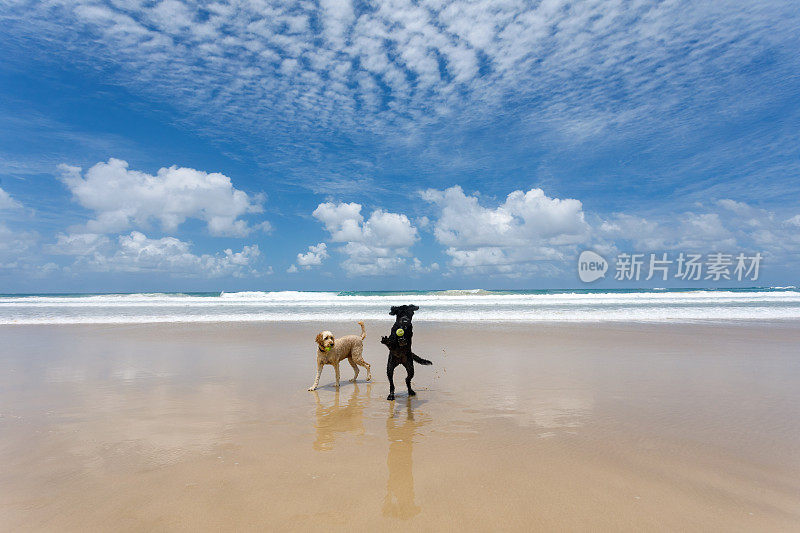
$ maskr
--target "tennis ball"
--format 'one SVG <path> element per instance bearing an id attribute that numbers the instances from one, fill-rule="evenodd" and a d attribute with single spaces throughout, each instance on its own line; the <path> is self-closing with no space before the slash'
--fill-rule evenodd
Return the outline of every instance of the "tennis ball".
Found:
<path id="1" fill-rule="evenodd" d="M 330 351 L 331 347 L 330 346 L 326 346 L 328 347 L 325 347 L 325 351 L 327 352 Z"/>
<path id="2" fill-rule="evenodd" d="M 404 330 L 400 328 L 399 327 L 396 331 L 396 335 L 399 337 L 402 337 L 404 334 Z"/>

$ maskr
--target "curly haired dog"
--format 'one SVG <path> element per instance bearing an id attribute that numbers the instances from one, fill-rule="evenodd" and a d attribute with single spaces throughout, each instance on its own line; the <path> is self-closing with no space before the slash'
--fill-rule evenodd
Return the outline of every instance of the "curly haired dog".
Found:
<path id="1" fill-rule="evenodd" d="M 364 361 L 362 356 L 363 348 L 363 340 L 367 337 L 363 321 L 358 323 L 361 327 L 361 335 L 349 335 L 336 339 L 330 331 L 322 331 L 316 337 L 317 350 L 316 354 L 317 362 L 317 371 L 314 383 L 308 390 L 312 391 L 317 388 L 323 367 L 327 364 L 333 365 L 335 370 L 336 387 L 339 387 L 340 374 L 339 363 L 347 358 L 354 371 L 354 378 L 350 381 L 355 382 L 359 372 L 359 365 L 364 367 L 368 372 L 367 381 L 371 381 L 371 374 L 370 365 Z"/>

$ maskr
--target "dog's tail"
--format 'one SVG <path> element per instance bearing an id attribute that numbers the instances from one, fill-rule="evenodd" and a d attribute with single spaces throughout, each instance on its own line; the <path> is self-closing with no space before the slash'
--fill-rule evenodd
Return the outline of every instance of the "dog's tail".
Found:
<path id="1" fill-rule="evenodd" d="M 358 323 L 361 327 L 361 340 L 364 340 L 366 336 L 366 332 L 365 328 L 364 323 L 363 321 L 359 321 Z"/>
<path id="2" fill-rule="evenodd" d="M 412 356 L 413 360 L 420 364 L 425 365 L 432 365 L 432 362 L 428 360 L 422 358 L 412 353 Z"/>

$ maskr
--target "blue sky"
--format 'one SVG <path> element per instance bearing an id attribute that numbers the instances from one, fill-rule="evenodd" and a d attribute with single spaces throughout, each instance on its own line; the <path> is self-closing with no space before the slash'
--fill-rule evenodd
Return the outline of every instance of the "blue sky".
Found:
<path id="1" fill-rule="evenodd" d="M 763 253 L 761 285 L 796 284 L 800 246 L 800 37 L 800 8 L 793 2 L 636 2 L 394 1 L 377 3 L 244 1 L 225 3 L 57 0 L 48 2 L 5 1 L 0 8 L 0 221 L 0 292 L 293 289 L 535 288 L 580 286 L 574 266 L 580 250 L 594 249 L 610 259 L 623 252 Z M 598 286 L 628 286 L 607 278 Z M 674 278 L 658 285 L 689 285 Z"/>

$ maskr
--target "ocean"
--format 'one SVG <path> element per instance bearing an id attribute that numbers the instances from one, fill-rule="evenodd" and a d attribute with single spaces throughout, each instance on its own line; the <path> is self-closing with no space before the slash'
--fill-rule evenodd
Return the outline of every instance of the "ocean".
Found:
<path id="1" fill-rule="evenodd" d="M 378 320 L 387 319 L 390 305 L 413 303 L 421 307 L 414 319 L 420 321 L 535 322 L 604 322 L 611 321 L 664 322 L 789 320 L 800 318 L 800 293 L 795 286 L 739 289 L 709 289 L 589 290 L 583 289 L 511 291 L 459 290 L 376 292 L 251 291 L 247 292 L 100 294 L 18 294 L 0 295 L 0 324 L 120 324 L 124 323 L 334 321 Z"/>

